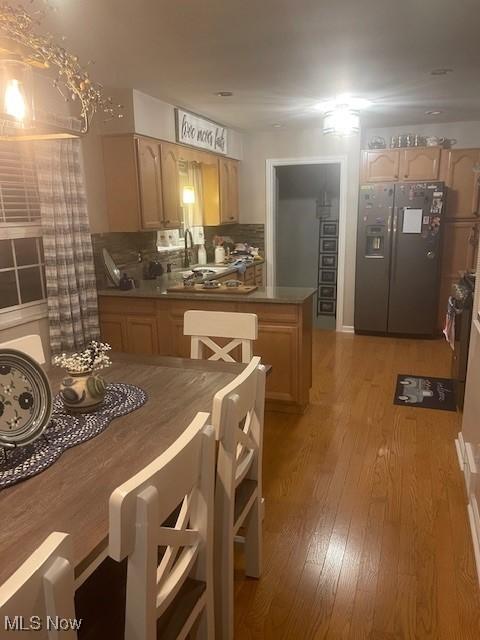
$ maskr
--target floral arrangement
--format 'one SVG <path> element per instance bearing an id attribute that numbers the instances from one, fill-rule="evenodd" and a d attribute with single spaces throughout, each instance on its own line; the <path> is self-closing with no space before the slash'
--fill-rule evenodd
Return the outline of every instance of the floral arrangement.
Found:
<path id="1" fill-rule="evenodd" d="M 71 373 L 88 373 L 94 370 L 99 370 L 111 366 L 111 361 L 107 353 L 112 348 L 106 343 L 91 341 L 85 350 L 81 352 L 68 355 L 64 353 L 53 358 L 53 364 L 64 368 Z"/>

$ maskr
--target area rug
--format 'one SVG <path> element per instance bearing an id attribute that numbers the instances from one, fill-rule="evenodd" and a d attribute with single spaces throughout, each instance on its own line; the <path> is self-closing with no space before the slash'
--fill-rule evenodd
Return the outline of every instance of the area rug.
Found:
<path id="1" fill-rule="evenodd" d="M 399 374 L 397 378 L 394 400 L 394 404 L 399 405 L 450 411 L 456 411 L 456 404 L 453 384 L 453 380 L 433 377 L 421 377 L 408 374 Z"/>

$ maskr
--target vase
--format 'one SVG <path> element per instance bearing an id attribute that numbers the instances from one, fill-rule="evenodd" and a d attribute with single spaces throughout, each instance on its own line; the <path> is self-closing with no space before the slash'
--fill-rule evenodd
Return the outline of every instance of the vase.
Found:
<path id="1" fill-rule="evenodd" d="M 102 377 L 94 374 L 93 371 L 79 373 L 73 372 L 68 372 L 68 376 L 63 379 L 60 388 L 60 395 L 66 408 L 70 411 L 81 412 L 87 412 L 95 409 L 104 401 L 106 389 L 106 384 Z"/>

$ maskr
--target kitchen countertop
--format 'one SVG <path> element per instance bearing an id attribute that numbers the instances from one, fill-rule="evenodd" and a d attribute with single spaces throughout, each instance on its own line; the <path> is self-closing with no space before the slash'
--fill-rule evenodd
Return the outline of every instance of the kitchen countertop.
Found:
<path id="1" fill-rule="evenodd" d="M 262 287 L 246 295 L 225 293 L 219 294 L 212 293 L 170 292 L 166 289 L 182 282 L 180 274 L 175 273 L 162 276 L 154 280 L 142 280 L 137 288 L 125 291 L 117 288 L 110 288 L 99 290 L 97 295 L 102 296 L 137 298 L 182 299 L 188 299 L 216 301 L 257 302 L 292 304 L 300 304 L 315 294 L 316 290 L 312 288 L 282 287 Z"/>

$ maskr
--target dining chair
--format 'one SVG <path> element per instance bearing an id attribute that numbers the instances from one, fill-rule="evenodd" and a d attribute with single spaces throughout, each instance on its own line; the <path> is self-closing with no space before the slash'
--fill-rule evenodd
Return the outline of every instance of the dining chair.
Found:
<path id="1" fill-rule="evenodd" d="M 30 626 L 29 633 L 36 638 L 53 640 L 60 637 L 66 640 L 73 640 L 77 638 L 76 628 L 80 621 L 75 621 L 74 598 L 74 576 L 70 535 L 54 531 L 45 540 L 0 588 L 0 617 L 2 628 L 0 638 L 18 638 L 22 633 L 18 625 Z"/>
<path id="2" fill-rule="evenodd" d="M 25 353 L 41 364 L 45 364 L 45 357 L 40 336 L 32 334 L 15 339 L 6 342 L 0 343 L 0 348 L 8 348 L 17 350 Z"/>
<path id="3" fill-rule="evenodd" d="M 202 311 L 191 310 L 184 313 L 184 335 L 191 336 L 191 359 L 205 359 L 205 346 L 213 353 L 208 360 L 221 360 L 231 362 L 236 360 L 229 354 L 237 347 L 241 347 L 241 361 L 248 364 L 253 356 L 253 343 L 258 337 L 258 315 L 247 313 Z M 212 338 L 231 339 L 225 346 L 220 346 Z"/>
<path id="4" fill-rule="evenodd" d="M 127 574 L 125 624 L 125 640 L 184 639 L 191 632 L 196 632 L 198 637 L 212 639 L 214 635 L 213 549 L 215 454 L 215 440 L 213 427 L 206 426 L 209 414 L 199 412 L 190 425 L 168 450 L 112 493 L 109 504 L 109 555 L 118 562 L 127 558 Z"/>
<path id="5" fill-rule="evenodd" d="M 248 577 L 259 578 L 262 570 L 262 532 L 263 510 L 262 483 L 262 454 L 265 394 L 265 367 L 261 365 L 259 357 L 254 357 L 242 373 L 214 396 L 212 420 L 218 442 L 217 467 L 215 494 L 215 607 L 216 637 L 225 640 L 233 639 L 234 583 L 234 542 L 243 542 L 245 546 L 245 572 Z M 244 535 L 239 535 L 242 528 Z"/>

